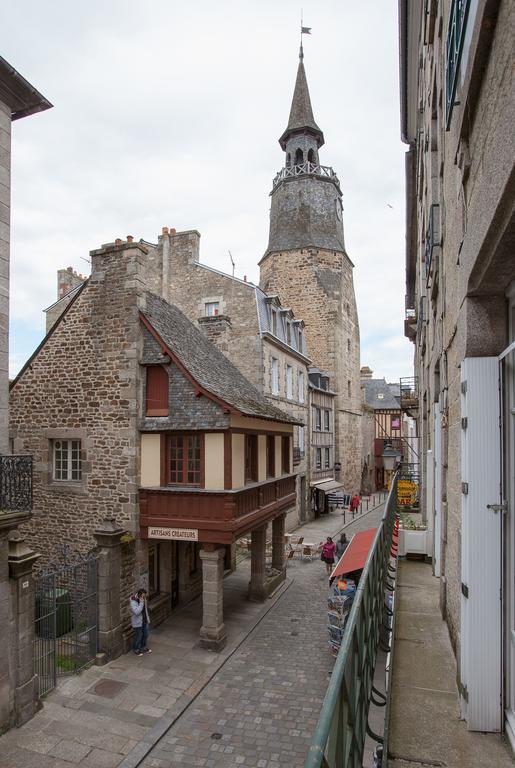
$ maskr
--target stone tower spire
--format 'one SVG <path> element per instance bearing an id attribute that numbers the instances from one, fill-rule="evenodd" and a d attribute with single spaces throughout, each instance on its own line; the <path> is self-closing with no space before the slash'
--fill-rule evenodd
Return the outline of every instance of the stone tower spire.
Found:
<path id="1" fill-rule="evenodd" d="M 361 399 L 359 343 L 359 327 L 353 283 L 353 265 L 346 252 L 344 239 L 342 195 L 338 178 L 332 168 L 320 164 L 318 153 L 324 142 L 323 133 L 315 121 L 307 82 L 301 46 L 297 75 L 287 128 L 278 141 L 285 154 L 285 164 L 272 182 L 269 241 L 260 265 L 260 284 L 264 291 L 279 294 L 282 304 L 292 308 L 296 317 L 304 320 L 309 352 L 315 366 L 329 373 L 331 388 L 337 393 L 334 430 L 335 448 L 330 464 L 342 463 L 340 478 L 348 492 L 359 491 L 361 476 Z"/>
<path id="2" fill-rule="evenodd" d="M 342 212 L 341 192 L 338 177 L 332 168 L 320 165 L 318 150 L 324 145 L 323 133 L 315 121 L 309 92 L 301 47 L 295 87 L 287 127 L 278 141 L 286 155 L 285 165 L 273 181 L 270 222 L 270 234 L 267 252 L 308 246 L 345 251 Z"/>
<path id="3" fill-rule="evenodd" d="M 299 56 L 299 62 L 295 86 L 287 128 L 286 129 L 279 140 L 282 149 L 286 150 L 287 142 L 290 137 L 295 134 L 304 132 L 311 133 L 317 142 L 317 149 L 324 145 L 323 133 L 315 122 L 310 97 L 303 60 L 303 49 L 301 44 Z"/>

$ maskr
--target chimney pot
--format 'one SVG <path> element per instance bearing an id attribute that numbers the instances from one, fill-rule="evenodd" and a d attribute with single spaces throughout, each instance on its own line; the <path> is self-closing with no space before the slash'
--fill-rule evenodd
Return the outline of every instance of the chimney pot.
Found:
<path id="1" fill-rule="evenodd" d="M 127 241 L 128 243 L 132 243 L 134 238 L 133 237 L 132 235 L 127 235 Z"/>
<path id="2" fill-rule="evenodd" d="M 244 282 L 247 282 L 247 277 L 245 274 L 243 278 Z"/>
<path id="3" fill-rule="evenodd" d="M 171 228 L 170 231 L 171 234 L 174 235 L 176 234 L 176 230 L 175 228 Z"/>
<path id="4" fill-rule="evenodd" d="M 119 245 L 122 244 L 122 239 L 120 238 L 116 238 L 115 241 L 115 245 Z"/>
<path id="5" fill-rule="evenodd" d="M 168 235 L 169 233 L 169 228 L 165 226 L 163 227 L 162 228 L 162 234 L 164 235 Z"/>

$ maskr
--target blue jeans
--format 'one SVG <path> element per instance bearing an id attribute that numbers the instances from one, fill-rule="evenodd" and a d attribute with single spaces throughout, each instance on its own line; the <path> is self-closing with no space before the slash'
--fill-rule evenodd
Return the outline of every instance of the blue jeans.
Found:
<path id="1" fill-rule="evenodd" d="M 149 633 L 149 628 L 148 624 L 141 627 L 137 627 L 133 628 L 134 632 L 133 643 L 133 651 L 138 653 L 143 651 L 147 645 L 147 641 Z"/>

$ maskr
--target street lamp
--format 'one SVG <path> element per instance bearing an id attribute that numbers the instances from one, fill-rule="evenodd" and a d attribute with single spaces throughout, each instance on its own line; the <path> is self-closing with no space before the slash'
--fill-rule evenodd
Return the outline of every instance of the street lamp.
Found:
<path id="1" fill-rule="evenodd" d="M 384 448 L 382 454 L 383 462 L 383 466 L 386 471 L 392 472 L 401 459 L 401 453 L 390 444 L 386 444 Z"/>

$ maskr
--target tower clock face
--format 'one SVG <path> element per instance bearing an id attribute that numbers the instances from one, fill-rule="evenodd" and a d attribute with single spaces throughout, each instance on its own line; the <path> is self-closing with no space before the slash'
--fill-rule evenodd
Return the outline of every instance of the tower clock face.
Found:
<path id="1" fill-rule="evenodd" d="M 336 199 L 335 201 L 336 213 L 337 218 L 341 221 L 342 219 L 342 213 L 343 209 L 342 204 L 340 199 Z"/>

